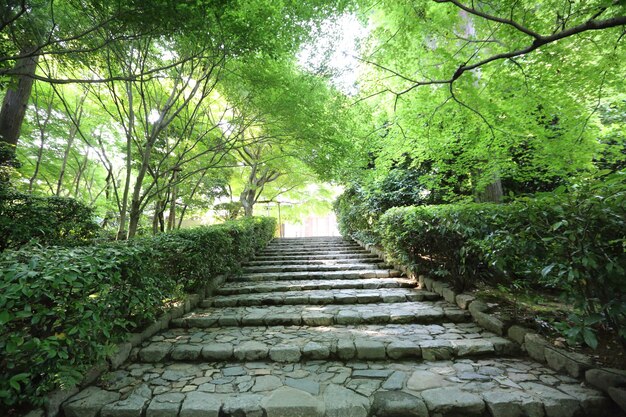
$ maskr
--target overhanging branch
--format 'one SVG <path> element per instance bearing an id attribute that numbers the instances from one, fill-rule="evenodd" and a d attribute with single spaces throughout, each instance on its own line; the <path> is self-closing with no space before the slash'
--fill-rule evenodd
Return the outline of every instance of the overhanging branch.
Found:
<path id="1" fill-rule="evenodd" d="M 469 61 L 459 66 L 454 73 L 449 79 L 427 80 L 417 81 L 405 89 L 395 94 L 397 98 L 409 92 L 418 87 L 426 85 L 435 85 L 452 84 L 465 73 L 479 68 L 492 62 L 501 60 L 510 59 L 528 54 L 544 46 L 575 35 L 590 31 L 594 31 L 608 29 L 622 26 L 626 26 L 626 16 L 617 16 L 605 19 L 598 20 L 600 13 L 594 14 L 590 19 L 585 22 L 575 26 L 561 30 L 549 35 L 542 35 L 535 31 L 520 24 L 512 19 L 507 19 L 492 15 L 468 6 L 462 3 L 458 0 L 433 0 L 438 3 L 451 3 L 470 14 L 495 22 L 513 27 L 519 31 L 533 38 L 532 43 L 523 48 L 496 54 L 490 56 L 477 62 L 469 64 Z M 374 64 L 376 66 L 384 70 L 389 71 L 405 80 L 410 81 L 409 77 L 397 75 L 397 72 L 390 70 L 382 66 Z"/>

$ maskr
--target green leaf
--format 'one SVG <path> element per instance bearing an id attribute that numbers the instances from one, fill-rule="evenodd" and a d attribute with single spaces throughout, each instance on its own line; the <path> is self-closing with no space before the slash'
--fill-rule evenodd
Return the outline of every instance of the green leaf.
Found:
<path id="1" fill-rule="evenodd" d="M 9 322 L 10 320 L 10 315 L 9 311 L 5 310 L 1 310 L 3 311 L 0 311 L 0 325 L 3 325 Z"/>
<path id="2" fill-rule="evenodd" d="M 598 341 L 597 337 L 595 333 L 592 329 L 586 328 L 582 331 L 583 338 L 585 343 L 593 349 L 596 349 L 598 345 Z"/>
<path id="3" fill-rule="evenodd" d="M 7 341 L 5 349 L 6 349 L 6 353 L 11 354 L 16 353 L 17 351 L 17 344 L 10 340 L 8 341 Z"/>
<path id="4" fill-rule="evenodd" d="M 542 269 L 541 274 L 544 278 L 549 274 L 556 265 L 556 263 L 553 263 L 547 266 Z"/>

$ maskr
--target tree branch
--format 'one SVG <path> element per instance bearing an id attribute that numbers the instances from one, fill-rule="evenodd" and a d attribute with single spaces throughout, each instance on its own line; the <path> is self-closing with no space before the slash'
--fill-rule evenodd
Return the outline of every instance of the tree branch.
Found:
<path id="1" fill-rule="evenodd" d="M 27 10 L 26 6 L 26 2 L 25 0 L 21 0 L 20 5 L 20 9 L 14 16 L 10 18 L 5 21 L 3 17 L 1 24 L 0 25 L 0 32 L 2 32 L 5 28 L 6 27 L 10 25 L 21 17 Z"/>
<path id="2" fill-rule="evenodd" d="M 533 43 L 524 48 L 498 54 L 491 56 L 473 64 L 463 64 L 457 69 L 450 79 L 444 80 L 421 81 L 416 83 L 395 95 L 399 96 L 405 94 L 416 88 L 424 85 L 441 84 L 451 84 L 463 75 L 465 72 L 474 70 L 494 61 L 513 58 L 527 54 L 541 47 L 559 40 L 588 31 L 602 30 L 626 25 L 626 16 L 619 16 L 603 20 L 591 20 L 576 26 L 569 28 L 548 36 L 536 35 Z M 465 10 L 465 6 L 461 7 L 460 3 L 455 0 L 434 0 L 441 3 L 444 2 L 451 2 L 458 5 Z M 509 19 L 499 19 L 506 21 L 500 23 L 506 23 Z"/>
<path id="3" fill-rule="evenodd" d="M 435 2 L 440 3 L 451 3 L 465 11 L 473 15 L 481 17 L 488 20 L 508 25 L 513 27 L 519 31 L 536 39 L 540 39 L 542 36 L 538 33 L 530 29 L 523 26 L 511 19 L 507 19 L 492 15 L 478 10 L 473 7 L 470 7 L 463 4 L 458 0 L 434 0 Z"/>

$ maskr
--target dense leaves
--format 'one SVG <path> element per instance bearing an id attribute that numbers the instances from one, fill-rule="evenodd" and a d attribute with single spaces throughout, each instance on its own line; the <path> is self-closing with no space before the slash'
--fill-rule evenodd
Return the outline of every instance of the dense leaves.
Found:
<path id="1" fill-rule="evenodd" d="M 583 181 L 573 187 L 560 189 L 555 193 L 520 199 L 508 204 L 457 204 L 434 206 L 395 208 L 385 212 L 377 226 L 380 242 L 395 259 L 410 266 L 418 273 L 433 273 L 449 281 L 461 290 L 481 280 L 496 280 L 539 288 L 549 288 L 559 290 L 566 301 L 575 306 L 576 312 L 563 327 L 572 340 L 594 344 L 590 324 L 604 322 L 622 337 L 626 339 L 626 287 L 623 279 L 626 262 L 626 196 L 624 175 L 614 174 L 598 179 Z"/>
<path id="2" fill-rule="evenodd" d="M 180 228 L 189 218 L 198 218 L 221 197 L 243 195 L 253 188 L 254 200 L 268 200 L 313 180 L 311 168 L 330 177 L 349 143 L 341 128 L 345 97 L 328 87 L 325 79 L 299 69 L 294 58 L 301 44 L 309 39 L 324 19 L 332 19 L 348 7 L 344 0 L 286 1 L 208 1 L 184 2 L 165 0 L 117 2 L 58 0 L 51 3 L 38 0 L 12 1 L 2 8 L 8 19 L 0 25 L 0 49 L 7 55 L 0 58 L 0 96 L 5 96 L 0 115 L 0 142 L 17 143 L 16 156 L 23 166 L 14 172 L 11 181 L 16 188 L 36 194 L 74 197 L 94 208 L 106 228 L 115 228 L 119 239 Z M 261 148 L 260 169 L 280 167 L 280 179 L 267 189 L 261 181 L 237 181 L 256 169 L 256 164 L 238 167 L 242 148 Z M 24 81 L 33 81 L 32 92 L 17 87 Z M 20 62 L 33 62 L 30 73 L 19 68 Z M 27 107 L 24 122 L 12 115 Z"/>
<path id="3" fill-rule="evenodd" d="M 217 275 L 236 271 L 239 263 L 267 244 L 273 237 L 276 227 L 276 220 L 268 218 L 249 218 L 243 220 L 126 242 L 71 248 L 56 247 L 40 248 L 32 246 L 19 251 L 5 251 L 0 258 L 0 403 L 6 406 L 27 402 L 38 404 L 45 393 L 54 388 L 71 386 L 80 380 L 82 373 L 87 367 L 103 361 L 116 343 L 125 339 L 129 331 L 152 320 L 172 301 L 179 299 L 184 291 L 199 290 L 211 284 Z"/>
<path id="4" fill-rule="evenodd" d="M 92 209 L 73 199 L 60 197 L 41 197 L 23 193 L 1 187 L 0 192 L 0 251 L 10 248 L 17 249 L 24 245 L 32 242 L 44 245 L 71 245 L 84 244 L 98 235 L 99 228 L 95 221 Z"/>
<path id="5" fill-rule="evenodd" d="M 613 117 L 623 115 L 619 105 L 625 65 L 623 26 L 566 37 L 525 54 L 494 60 L 462 73 L 458 70 L 506 52 L 519 50 L 533 43 L 533 37 L 515 27 L 526 27 L 532 32 L 548 36 L 590 20 L 624 16 L 626 12 L 622 3 L 601 1 L 579 2 L 560 1 L 519 3 L 514 1 L 489 2 L 403 0 L 394 2 L 366 2 L 362 15 L 370 31 L 360 50 L 362 63 L 359 96 L 355 103 L 371 116 L 370 132 L 362 144 L 372 157 L 362 177 L 383 173 L 408 159 L 413 168 L 423 169 L 420 181 L 451 198 L 461 195 L 481 195 L 490 184 L 501 181 L 505 195 L 549 191 L 586 171 L 594 170 L 594 161 L 607 158 L 602 167 L 619 165 L 623 158 L 623 135 L 611 119 L 604 116 L 610 106 Z"/>
<path id="6" fill-rule="evenodd" d="M 496 280 L 505 287 L 522 286 L 560 291 L 576 311 L 561 328 L 570 339 L 594 345 L 593 329 L 602 324 L 624 335 L 623 271 L 624 267 L 624 148 L 624 97 L 623 93 L 626 10 L 623 2 L 589 1 L 491 2 L 404 0 L 383 3 L 363 0 L 357 13 L 369 30 L 360 47 L 359 91 L 353 105 L 362 109 L 364 129 L 354 146 L 361 154 L 360 167 L 342 178 L 346 190 L 335 205 L 342 234 L 384 245 L 396 259 L 413 267 L 418 273 L 434 273 L 462 289 L 480 280 Z M 486 201 L 507 203 L 502 205 L 478 203 Z"/>
<path id="7" fill-rule="evenodd" d="M 206 285 L 208 277 L 212 277 L 218 274 L 234 273 L 238 272 L 238 265 L 242 260 L 250 258 L 254 253 L 263 247 L 273 238 L 276 228 L 275 218 L 268 218 L 250 217 L 215 225 L 186 229 L 137 240 L 138 245 L 152 247 L 154 252 L 158 254 L 160 260 L 157 264 L 161 275 L 175 278 L 186 292 L 197 290 Z"/>
<path id="8" fill-rule="evenodd" d="M 394 207 L 399 207 L 440 203 L 445 201 L 442 195 L 438 192 L 434 192 L 426 186 L 422 180 L 424 172 L 416 169 L 394 168 L 372 180 L 363 180 L 359 183 L 352 183 L 337 199 L 334 205 L 338 220 L 339 230 L 344 236 L 353 235 L 366 242 L 374 242 L 379 239 L 375 225 L 382 214 Z"/>

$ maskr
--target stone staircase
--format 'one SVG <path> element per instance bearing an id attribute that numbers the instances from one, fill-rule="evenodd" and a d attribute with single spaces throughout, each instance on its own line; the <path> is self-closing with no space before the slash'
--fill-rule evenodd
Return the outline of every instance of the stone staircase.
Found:
<path id="1" fill-rule="evenodd" d="M 468 313 L 442 300 L 437 294 L 414 288 L 416 284 L 353 243 L 337 238 L 310 238 L 306 239 L 276 239 L 244 267 L 244 273 L 229 280 L 212 299 L 205 300 L 197 310 L 171 322 L 169 329 L 156 335 L 133 352 L 133 361 L 102 377 L 98 382 L 67 401 L 62 408 L 66 417 L 197 417 L 420 416 L 459 416 L 532 417 L 609 416 L 609 401 L 599 392 L 582 386 L 580 382 L 520 356 L 517 344 L 486 331 L 470 321 Z"/>

